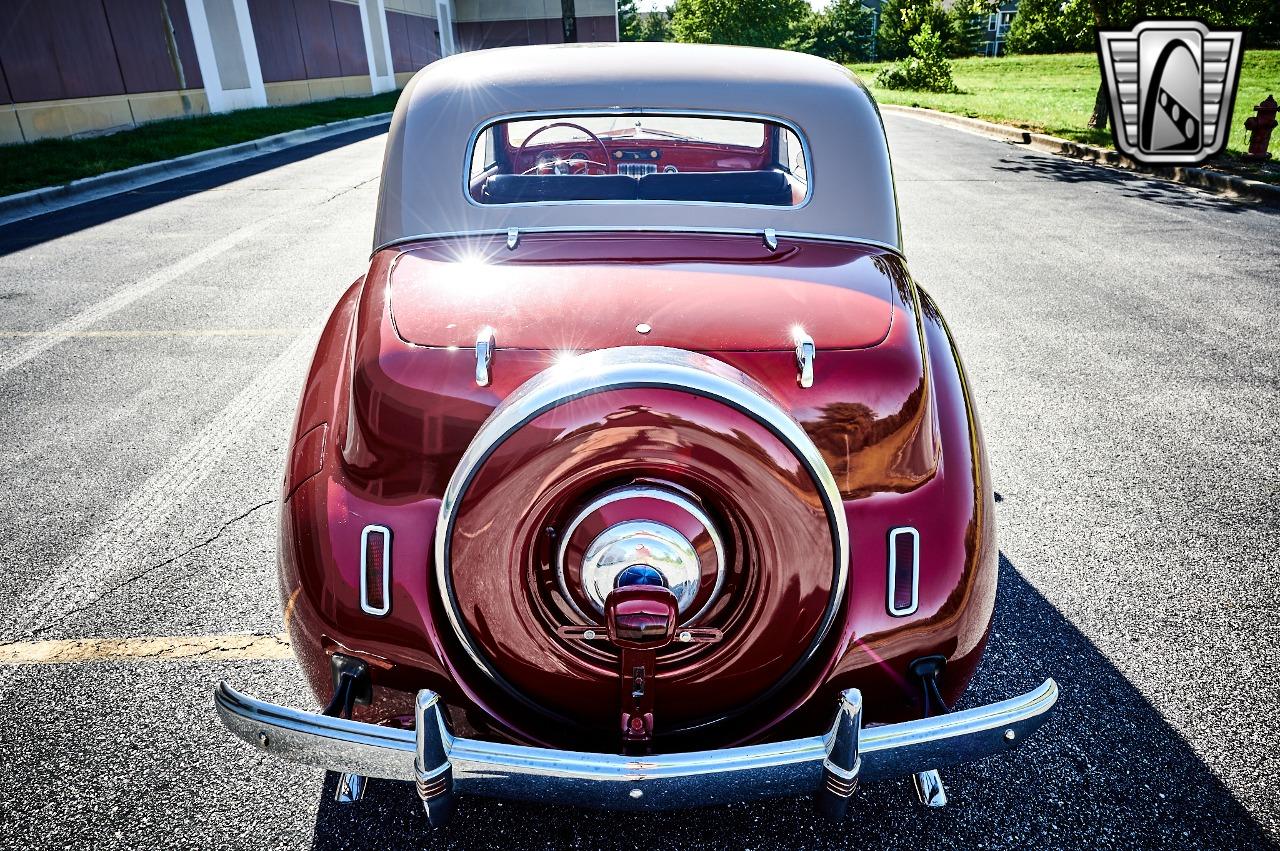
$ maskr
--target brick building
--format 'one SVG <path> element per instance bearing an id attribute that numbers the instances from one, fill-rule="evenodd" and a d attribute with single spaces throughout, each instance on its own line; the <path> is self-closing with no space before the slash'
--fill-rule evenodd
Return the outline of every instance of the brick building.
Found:
<path id="1" fill-rule="evenodd" d="M 387 91 L 400 87 L 422 66 L 454 51 L 519 44 L 617 40 L 616 0 L 8 0 L 0 3 L 0 144 L 120 129 L 154 120 L 257 106 L 295 103 Z"/>

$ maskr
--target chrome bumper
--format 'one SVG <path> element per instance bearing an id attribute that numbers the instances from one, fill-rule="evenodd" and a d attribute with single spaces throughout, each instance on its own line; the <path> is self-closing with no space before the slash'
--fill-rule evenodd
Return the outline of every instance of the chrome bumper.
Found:
<path id="1" fill-rule="evenodd" d="M 444 724 L 436 694 L 425 690 L 419 693 L 416 730 L 401 730 L 295 710 L 260 701 L 220 682 L 215 695 L 217 709 L 225 725 L 243 740 L 282 759 L 349 774 L 416 782 L 430 814 L 432 798 L 450 807 L 453 793 L 620 809 L 665 809 L 691 807 L 785 795 L 832 794 L 848 799 L 858 780 L 875 780 L 916 774 L 1011 750 L 1042 725 L 1057 702 L 1058 687 L 1051 678 L 1035 689 L 1015 698 L 946 715 L 890 725 L 861 728 L 861 696 L 855 688 L 843 693 L 832 730 L 825 735 L 774 743 L 699 752 L 636 756 L 564 751 L 452 737 Z"/>

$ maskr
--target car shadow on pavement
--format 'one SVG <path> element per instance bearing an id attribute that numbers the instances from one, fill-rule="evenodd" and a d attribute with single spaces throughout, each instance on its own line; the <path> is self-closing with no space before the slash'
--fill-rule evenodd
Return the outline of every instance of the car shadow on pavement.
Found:
<path id="1" fill-rule="evenodd" d="M 940 811 L 917 806 L 908 781 L 889 781 L 861 786 L 847 822 L 836 826 L 817 817 L 808 798 L 653 814 L 607 813 L 564 806 L 463 798 L 449 827 L 433 832 L 427 826 L 411 783 L 371 780 L 364 800 L 351 806 L 333 803 L 336 774 L 326 776 L 312 847 L 318 850 L 361 848 L 801 848 L 1210 847 L 1259 848 L 1271 843 L 1262 829 L 1181 737 L 1095 646 L 1018 573 L 1002 553 L 998 602 L 991 640 L 979 672 L 961 707 L 982 704 L 1031 689 L 1046 676 L 1055 676 L 1062 690 L 1057 716 L 1016 752 L 944 771 L 950 803 Z"/>
<path id="2" fill-rule="evenodd" d="M 388 125 L 377 124 L 184 176 L 145 186 L 129 191 L 0 226 L 0 257 L 166 203 L 312 157 L 385 133 Z"/>
<path id="3" fill-rule="evenodd" d="M 1102 166 L 1094 163 L 1062 156 L 1027 154 L 1016 157 L 1003 157 L 993 169 L 1019 175 L 1030 175 L 1067 183 L 1113 184 L 1128 196 L 1182 208 L 1238 213 L 1252 210 L 1280 214 L 1279 209 L 1252 201 L 1214 195 L 1187 185 L 1145 175 L 1141 173 Z"/>

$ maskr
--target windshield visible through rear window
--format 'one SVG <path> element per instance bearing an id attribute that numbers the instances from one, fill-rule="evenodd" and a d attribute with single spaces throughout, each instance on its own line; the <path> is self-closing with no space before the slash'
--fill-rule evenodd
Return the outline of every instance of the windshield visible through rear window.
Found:
<path id="1" fill-rule="evenodd" d="M 619 202 L 662 203 L 691 202 L 789 207 L 801 205 L 808 193 L 805 149 L 795 132 L 783 124 L 764 120 L 706 116 L 614 113 L 512 119 L 487 125 L 477 136 L 470 160 L 469 191 L 474 201 L 484 204 L 579 202 Z"/>

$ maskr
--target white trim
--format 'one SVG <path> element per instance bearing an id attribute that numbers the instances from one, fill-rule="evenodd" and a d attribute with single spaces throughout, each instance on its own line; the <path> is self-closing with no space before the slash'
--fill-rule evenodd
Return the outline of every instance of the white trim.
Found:
<path id="1" fill-rule="evenodd" d="M 442 58 L 450 56 L 457 52 L 453 26 L 453 13 L 451 0 L 436 0 L 436 17 L 440 40 L 439 48 Z"/>
<path id="2" fill-rule="evenodd" d="M 235 17 L 249 84 L 249 88 L 224 90 L 217 64 L 217 54 L 210 30 L 203 0 L 185 0 L 204 88 L 211 112 L 216 113 L 245 108 L 267 106 L 267 100 L 254 36 L 246 0 L 221 0 L 231 3 L 231 9 Z"/>
<path id="3" fill-rule="evenodd" d="M 395 76 L 384 0 L 360 0 L 358 6 L 360 10 L 362 29 L 369 71 L 372 93 L 378 93 L 393 90 L 396 86 Z M 377 52 L 374 47 L 373 24 L 380 24 L 382 48 L 381 52 L 385 73 L 380 75 L 377 70 Z"/>

